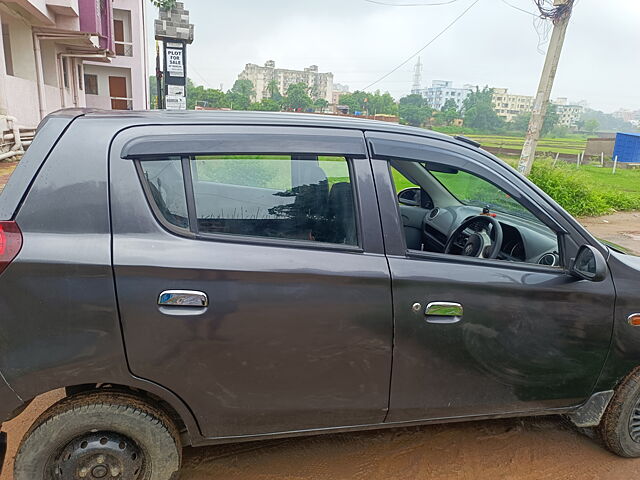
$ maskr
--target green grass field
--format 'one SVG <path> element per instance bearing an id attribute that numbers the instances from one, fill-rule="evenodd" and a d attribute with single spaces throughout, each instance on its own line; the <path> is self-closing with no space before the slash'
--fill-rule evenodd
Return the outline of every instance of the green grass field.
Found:
<path id="1" fill-rule="evenodd" d="M 538 144 L 538 151 L 542 152 L 568 154 L 578 154 L 583 152 L 586 147 L 586 138 L 542 138 Z M 524 143 L 524 137 L 520 137 L 493 135 L 468 135 L 466 136 L 481 143 L 483 147 L 511 149 L 521 149 Z"/>

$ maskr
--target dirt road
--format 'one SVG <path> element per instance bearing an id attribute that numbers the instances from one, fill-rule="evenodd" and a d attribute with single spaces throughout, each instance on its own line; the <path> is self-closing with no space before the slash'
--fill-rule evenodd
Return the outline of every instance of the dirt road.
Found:
<path id="1" fill-rule="evenodd" d="M 609 216 L 580 218 L 579 220 L 592 234 L 601 239 L 609 241 L 626 248 L 640 256 L 640 212 L 621 212 Z"/>
<path id="2" fill-rule="evenodd" d="M 534 480 L 582 480 L 591 479 L 626 480 L 636 477 L 640 469 L 640 460 L 621 459 L 607 452 L 594 440 L 576 430 L 560 418 L 535 418 L 537 419 L 488 421 L 289 439 L 201 448 L 185 448 L 182 480 L 333 480 L 337 479 L 376 480 L 450 479 L 489 480 L 503 479 Z M 5 426 L 10 436 L 10 446 L 2 480 L 11 480 L 11 464 L 17 443 L 35 417 L 58 397 L 50 395 L 39 399 L 17 419 Z"/>

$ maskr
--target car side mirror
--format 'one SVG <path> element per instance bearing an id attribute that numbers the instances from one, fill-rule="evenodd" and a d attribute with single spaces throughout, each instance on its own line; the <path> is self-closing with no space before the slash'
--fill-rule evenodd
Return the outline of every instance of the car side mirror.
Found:
<path id="1" fill-rule="evenodd" d="M 595 282 L 600 282 L 606 279 L 608 270 L 606 261 L 603 255 L 594 247 L 590 245 L 583 245 L 579 250 L 571 265 L 570 272 L 574 277 Z"/>
<path id="2" fill-rule="evenodd" d="M 410 206 L 421 206 L 421 190 L 418 186 L 404 189 L 398 193 L 398 200 L 400 204 Z"/>

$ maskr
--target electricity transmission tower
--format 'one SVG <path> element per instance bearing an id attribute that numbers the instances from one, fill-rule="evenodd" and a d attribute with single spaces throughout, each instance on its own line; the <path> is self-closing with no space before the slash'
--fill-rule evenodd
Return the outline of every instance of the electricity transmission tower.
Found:
<path id="1" fill-rule="evenodd" d="M 421 94 L 422 84 L 422 73 L 423 65 L 419 56 L 417 62 L 414 68 L 413 84 L 411 92 L 413 94 Z"/>

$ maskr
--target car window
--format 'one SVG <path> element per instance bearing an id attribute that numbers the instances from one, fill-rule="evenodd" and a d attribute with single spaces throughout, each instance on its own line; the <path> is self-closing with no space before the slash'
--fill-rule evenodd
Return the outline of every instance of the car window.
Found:
<path id="1" fill-rule="evenodd" d="M 170 159 L 164 160 L 142 161 L 141 166 L 145 178 L 151 195 L 151 199 L 164 218 L 171 224 L 180 228 L 188 228 L 188 218 L 187 205 L 180 157 L 175 157 Z"/>
<path id="2" fill-rule="evenodd" d="M 463 204 L 481 207 L 487 206 L 493 210 L 525 217 L 531 220 L 535 220 L 535 216 L 530 213 L 527 209 L 500 189 L 492 184 L 472 174 L 462 171 L 454 173 L 430 171 L 433 176 L 455 197 Z"/>
<path id="3" fill-rule="evenodd" d="M 358 242 L 355 204 L 349 164 L 347 158 L 306 155 L 206 155 L 189 158 L 194 196 L 194 215 L 197 225 L 197 233 L 207 235 L 228 235 L 329 243 L 356 246 Z M 141 161 L 142 169 L 150 186 L 152 199 L 165 219 L 173 225 L 183 227 L 189 225 L 184 190 L 180 160 L 156 161 Z M 170 170 L 163 170 L 163 164 L 168 162 L 173 165 L 171 182 L 164 177 Z M 168 184 L 179 186 L 177 190 L 170 188 Z"/>
<path id="4" fill-rule="evenodd" d="M 396 193 L 417 182 L 424 193 L 430 196 L 433 203 L 428 209 L 421 208 L 419 215 L 411 214 L 421 207 L 404 205 L 399 202 L 407 249 L 435 253 L 472 256 L 484 259 L 490 258 L 491 248 L 496 242 L 496 231 L 484 217 L 489 216 L 499 222 L 502 233 L 502 240 L 493 259 L 515 262 L 533 263 L 551 267 L 562 267 L 557 234 L 536 217 L 532 212 L 504 191 L 478 175 L 468 172 L 438 167 L 434 165 L 410 161 L 396 161 L 390 170 Z M 462 227 L 464 222 L 478 216 L 480 221 L 469 223 L 466 228 Z M 485 207 L 489 207 L 489 215 L 484 214 Z"/>

